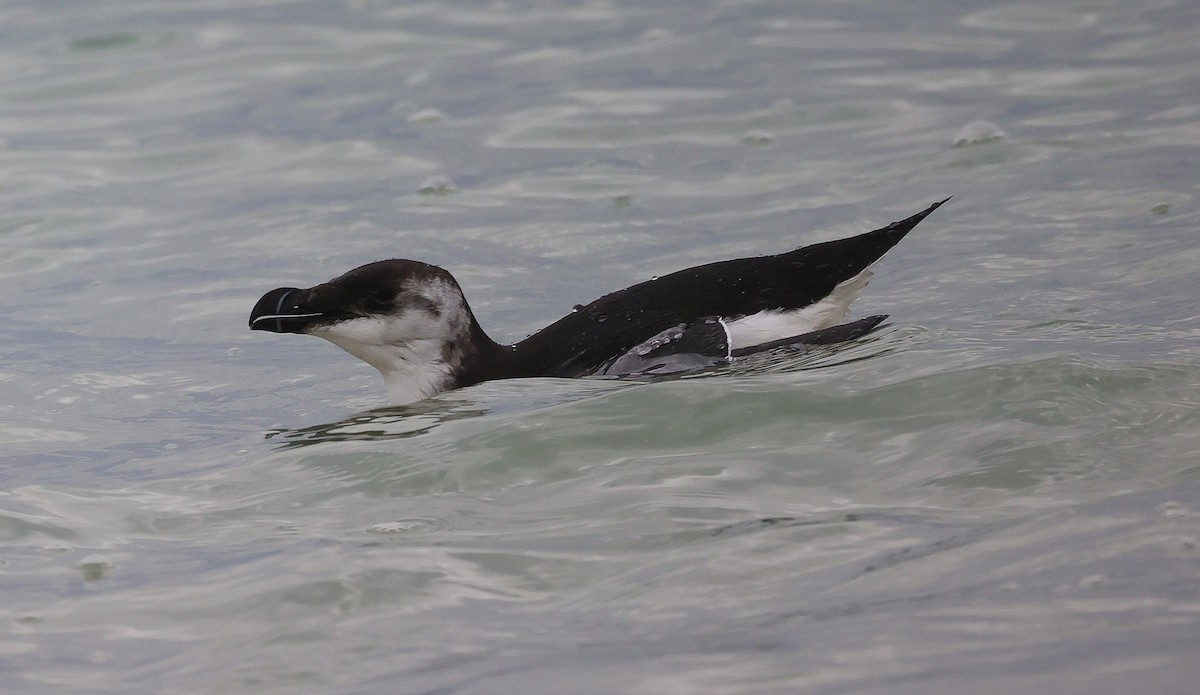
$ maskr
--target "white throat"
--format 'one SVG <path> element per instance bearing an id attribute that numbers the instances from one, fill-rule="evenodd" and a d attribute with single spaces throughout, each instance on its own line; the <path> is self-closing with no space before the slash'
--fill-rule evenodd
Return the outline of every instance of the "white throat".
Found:
<path id="1" fill-rule="evenodd" d="M 388 325 L 403 318 L 366 317 L 339 322 L 328 326 L 318 326 L 309 331 L 313 335 L 326 339 L 377 369 L 383 377 L 391 405 L 404 405 L 425 399 L 453 387 L 454 375 L 460 366 L 455 362 L 456 356 L 444 338 L 409 338 L 405 340 L 388 339 L 395 334 Z"/>
<path id="2" fill-rule="evenodd" d="M 404 405 L 422 400 L 452 388 L 454 366 L 445 360 L 446 347 L 441 341 L 429 340 L 418 340 L 396 348 L 400 355 L 385 368 L 376 365 L 383 377 L 391 405 Z"/>

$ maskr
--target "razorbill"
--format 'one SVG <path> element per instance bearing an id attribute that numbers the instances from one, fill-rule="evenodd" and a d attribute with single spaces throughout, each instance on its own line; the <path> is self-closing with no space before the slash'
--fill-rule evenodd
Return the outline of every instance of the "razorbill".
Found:
<path id="1" fill-rule="evenodd" d="M 870 331 L 887 317 L 875 316 L 837 325 L 872 275 L 869 267 L 945 200 L 901 221 L 851 238 L 820 243 L 776 255 L 720 261 L 675 272 L 602 296 L 514 345 L 499 345 L 481 329 L 453 275 L 440 267 L 412 260 L 394 259 L 369 263 L 309 289 L 285 287 L 267 292 L 252 309 L 249 328 L 280 333 L 305 333 L 324 338 L 381 371 L 393 406 L 414 402 L 439 393 L 493 379 L 542 376 L 563 377 L 673 373 L 726 363 L 742 356 L 787 345 L 830 343 L 853 339 Z"/>

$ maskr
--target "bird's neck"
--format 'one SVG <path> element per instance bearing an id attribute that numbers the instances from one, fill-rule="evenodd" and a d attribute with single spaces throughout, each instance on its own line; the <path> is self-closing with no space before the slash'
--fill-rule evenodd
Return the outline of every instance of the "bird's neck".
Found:
<path id="1" fill-rule="evenodd" d="M 486 380 L 509 377 L 514 374 L 512 348 L 495 343 L 472 319 L 471 328 L 462 336 L 452 341 L 436 340 L 415 340 L 394 347 L 387 360 L 366 360 L 378 369 L 383 376 L 391 405 L 402 405 L 425 399 L 445 391 L 469 386 Z"/>

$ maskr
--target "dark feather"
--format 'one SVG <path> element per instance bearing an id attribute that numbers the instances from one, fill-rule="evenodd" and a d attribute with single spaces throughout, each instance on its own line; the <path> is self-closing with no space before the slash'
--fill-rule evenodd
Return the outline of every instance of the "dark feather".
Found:
<path id="1" fill-rule="evenodd" d="M 829 295 L 838 283 L 853 277 L 873 263 L 946 200 L 910 217 L 874 231 L 846 239 L 825 242 L 776 255 L 723 261 L 686 269 L 612 293 L 578 309 L 514 346 L 515 362 L 526 376 L 543 375 L 575 377 L 596 373 L 658 333 L 678 324 L 690 325 L 707 316 L 739 317 L 767 310 L 793 310 L 805 307 Z"/>

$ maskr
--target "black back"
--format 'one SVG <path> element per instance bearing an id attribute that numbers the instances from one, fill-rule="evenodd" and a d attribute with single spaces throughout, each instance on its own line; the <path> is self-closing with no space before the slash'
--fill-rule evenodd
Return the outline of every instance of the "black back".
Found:
<path id="1" fill-rule="evenodd" d="M 515 346 L 515 362 L 524 376 L 542 375 L 576 377 L 597 372 L 630 349 L 675 324 L 689 324 L 705 317 L 739 317 L 767 310 L 791 310 L 803 308 L 829 295 L 835 286 L 869 267 L 945 200 L 913 216 L 880 229 L 854 237 L 816 244 L 778 255 L 722 261 L 686 269 L 603 296 L 550 325 Z"/>

